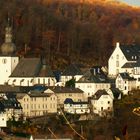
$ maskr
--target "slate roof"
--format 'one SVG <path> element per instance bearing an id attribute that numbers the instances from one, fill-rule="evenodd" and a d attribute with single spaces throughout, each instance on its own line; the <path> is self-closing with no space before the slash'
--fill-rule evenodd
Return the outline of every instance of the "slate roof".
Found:
<path id="1" fill-rule="evenodd" d="M 72 76 L 79 75 L 83 75 L 82 70 L 81 72 L 80 66 L 75 64 L 73 64 L 69 65 L 62 73 L 62 76 Z"/>
<path id="2" fill-rule="evenodd" d="M 136 45 L 120 45 L 120 48 L 128 61 L 135 61 L 139 59 L 140 57 L 140 46 Z M 136 59 L 135 57 L 136 55 Z"/>
<path id="3" fill-rule="evenodd" d="M 118 74 L 124 79 L 129 81 L 136 80 L 134 77 L 129 77 L 131 76 L 127 73 L 126 72 Z"/>
<path id="4" fill-rule="evenodd" d="M 98 90 L 94 95 L 92 99 L 97 100 L 103 95 L 109 95 L 106 90 Z"/>
<path id="5" fill-rule="evenodd" d="M 110 83 L 110 81 L 108 77 L 103 73 L 102 72 L 100 73 L 94 74 L 93 70 L 89 70 L 84 74 L 85 75 L 81 77 L 83 78 L 78 79 L 80 80 L 76 82 L 78 83 Z"/>
<path id="6" fill-rule="evenodd" d="M 88 102 L 75 102 L 70 98 L 66 98 L 64 102 L 64 104 L 88 104 Z"/>
<path id="7" fill-rule="evenodd" d="M 67 87 L 61 87 L 58 86 L 54 87 L 49 87 L 47 88 L 51 90 L 55 93 L 84 93 L 81 89 L 77 88 Z"/>
<path id="8" fill-rule="evenodd" d="M 22 92 L 26 92 L 30 91 L 33 87 L 24 87 L 18 86 L 4 85 L 0 85 L 0 90 L 1 94 L 3 91 L 4 93 L 11 92 L 17 93 Z"/>
<path id="9" fill-rule="evenodd" d="M 22 109 L 21 105 L 20 104 L 17 100 L 16 98 L 8 98 L 8 100 L 4 99 L 1 99 L 0 102 L 0 110 L 11 109 L 9 108 L 18 109 Z"/>
<path id="10" fill-rule="evenodd" d="M 121 67 L 124 68 L 135 68 L 133 67 L 137 64 L 136 63 L 128 62 L 126 63 Z"/>
<path id="11" fill-rule="evenodd" d="M 48 76 L 52 77 L 53 75 L 53 73 L 51 69 L 48 65 L 43 65 L 40 58 L 22 58 L 19 62 L 14 70 L 10 76 L 11 77 L 48 77 L 46 76 L 50 77 Z"/>

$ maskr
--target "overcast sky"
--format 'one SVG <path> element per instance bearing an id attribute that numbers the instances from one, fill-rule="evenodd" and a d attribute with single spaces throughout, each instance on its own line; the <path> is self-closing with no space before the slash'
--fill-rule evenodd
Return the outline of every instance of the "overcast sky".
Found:
<path id="1" fill-rule="evenodd" d="M 140 6 L 140 0 L 119 0 L 125 2 L 132 5 Z"/>

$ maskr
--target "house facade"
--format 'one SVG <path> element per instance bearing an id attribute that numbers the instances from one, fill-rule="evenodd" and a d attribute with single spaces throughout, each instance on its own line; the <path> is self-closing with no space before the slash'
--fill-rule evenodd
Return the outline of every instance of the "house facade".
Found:
<path id="1" fill-rule="evenodd" d="M 60 87 L 56 86 L 58 87 L 47 87 L 49 88 L 45 91 L 43 92 L 48 93 L 52 93 L 56 95 L 57 97 L 58 107 L 60 106 L 58 105 L 63 106 L 64 106 L 64 102 L 67 98 L 71 98 L 74 102 L 82 101 L 86 101 L 88 99 L 84 96 L 84 92 L 81 90 L 77 88 L 65 87 Z"/>
<path id="2" fill-rule="evenodd" d="M 126 73 L 119 73 L 116 79 L 116 88 L 120 89 L 123 93 L 124 94 L 128 94 L 130 90 L 131 91 L 133 90 L 136 89 L 136 79 L 134 77 L 130 77 L 128 73 L 124 72 Z"/>
<path id="3" fill-rule="evenodd" d="M 102 117 L 104 116 L 108 116 L 112 115 L 113 111 L 113 100 L 111 96 L 104 90 L 98 90 L 93 97 L 90 98 L 92 107 L 93 114 L 94 113 Z"/>
<path id="4" fill-rule="evenodd" d="M 90 97 L 96 93 L 96 91 L 106 89 L 106 90 L 110 88 L 111 86 L 111 84 L 108 78 L 101 69 L 101 67 L 94 67 L 92 68 L 85 73 L 83 77 L 82 75 L 82 79 L 81 77 L 75 84 L 75 87 L 80 89 L 84 91 L 86 97 Z"/>
<path id="5" fill-rule="evenodd" d="M 37 92 L 29 92 L 31 93 L 26 94 L 28 93 L 19 93 L 16 95 L 17 99 L 20 103 L 23 109 L 23 112 L 24 116 L 28 117 L 41 116 L 47 114 L 53 113 L 57 113 L 57 99 L 56 95 L 52 94 L 49 94 Z"/>

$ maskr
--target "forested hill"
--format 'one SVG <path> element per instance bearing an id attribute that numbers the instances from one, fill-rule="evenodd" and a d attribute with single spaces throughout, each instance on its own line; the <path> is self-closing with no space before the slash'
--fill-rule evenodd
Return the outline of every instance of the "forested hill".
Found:
<path id="1" fill-rule="evenodd" d="M 47 61 L 51 63 L 54 67 L 60 67 L 64 64 L 75 62 L 78 63 L 83 63 L 92 65 L 97 64 L 101 64 L 105 65 L 114 47 L 116 41 L 127 44 L 130 43 L 136 43 L 140 44 L 140 9 L 136 7 L 132 7 L 122 3 L 116 1 L 110 0 L 0 0 L 0 43 L 2 44 L 4 40 L 4 29 L 6 25 L 7 13 L 9 13 L 9 16 L 13 18 L 14 36 L 14 41 L 18 49 L 17 54 L 22 55 L 28 56 L 32 56 L 47 55 Z M 23 50 L 26 43 L 26 51 Z"/>

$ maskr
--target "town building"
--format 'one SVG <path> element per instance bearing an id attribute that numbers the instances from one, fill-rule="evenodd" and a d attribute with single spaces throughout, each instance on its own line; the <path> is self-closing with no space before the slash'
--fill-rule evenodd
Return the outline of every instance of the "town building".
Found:
<path id="1" fill-rule="evenodd" d="M 31 91 L 28 93 L 20 93 L 16 94 L 17 99 L 20 103 L 23 109 L 23 115 L 27 117 L 43 116 L 44 115 L 57 113 L 57 99 L 56 95 L 52 93 L 51 94 L 43 92 L 42 93 L 39 89 L 38 91 Z"/>
<path id="2" fill-rule="evenodd" d="M 37 84 L 42 84 L 48 86 L 54 86 L 56 82 L 55 78 L 52 71 L 50 67 L 46 64 L 45 59 L 41 58 L 21 58 L 21 59 L 17 56 L 15 55 L 16 47 L 14 43 L 12 41 L 12 27 L 8 24 L 6 28 L 5 35 L 5 41 L 2 45 L 1 47 L 0 64 L 0 85 L 4 85 L 23 86 L 33 86 Z"/>
<path id="3" fill-rule="evenodd" d="M 112 116 L 113 112 L 113 98 L 106 92 L 108 91 L 102 90 L 98 90 L 91 98 L 90 96 L 91 106 L 92 104 L 92 109 L 93 113 L 94 113 L 102 117 L 105 116 Z"/>
<path id="4" fill-rule="evenodd" d="M 65 83 L 70 80 L 72 79 L 76 79 L 74 80 L 77 81 L 83 76 L 83 68 L 84 70 L 83 66 L 76 64 L 72 64 L 68 66 L 62 73 L 60 78 L 61 86 L 65 86 Z"/>
<path id="5" fill-rule="evenodd" d="M 122 73 L 119 73 L 116 79 L 116 88 L 120 89 L 123 93 L 124 94 L 128 94 L 130 90 L 131 91 L 133 90 L 136 89 L 136 79 L 133 77 L 129 77 L 131 76 L 127 73 L 126 72 Z"/>
<path id="6" fill-rule="evenodd" d="M 75 87 L 80 89 L 84 91 L 86 97 L 90 97 L 95 94 L 98 90 L 107 89 L 108 89 L 112 86 L 111 85 L 110 81 L 106 74 L 102 71 L 101 67 L 97 66 L 95 66 L 93 67 L 84 74 L 84 76 L 83 76 L 75 83 Z"/>
<path id="7" fill-rule="evenodd" d="M 61 105 L 62 107 L 64 106 L 64 102 L 67 98 L 71 98 L 74 102 L 87 101 L 87 99 L 84 95 L 84 92 L 81 90 L 77 88 L 69 87 L 63 87 L 58 86 L 54 87 L 48 87 L 48 89 L 43 92 L 47 93 L 51 93 L 56 95 L 57 97 L 58 109 Z"/>
<path id="8" fill-rule="evenodd" d="M 67 98 L 64 102 L 64 110 L 66 113 L 75 114 L 89 114 L 90 112 L 90 106 L 88 102 L 79 102 L 81 101 L 77 102 L 74 102 L 71 98 Z"/>

